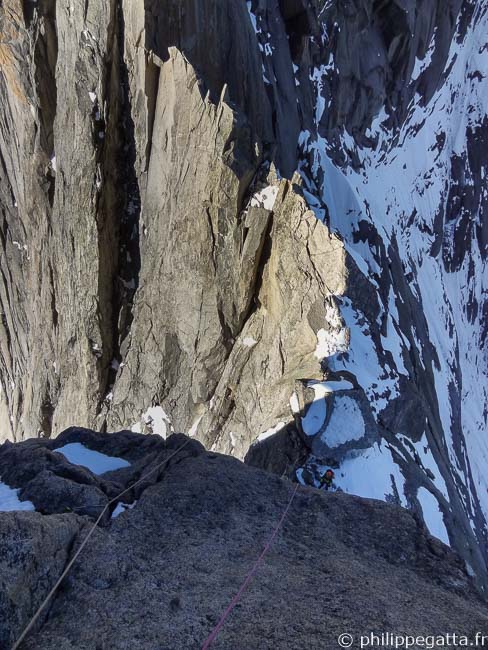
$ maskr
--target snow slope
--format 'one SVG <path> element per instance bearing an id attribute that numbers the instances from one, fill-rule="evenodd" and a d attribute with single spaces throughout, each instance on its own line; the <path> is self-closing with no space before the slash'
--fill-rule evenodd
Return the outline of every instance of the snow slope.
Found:
<path id="1" fill-rule="evenodd" d="M 367 134 L 375 146 L 363 149 L 343 128 L 340 145 L 347 164 L 336 166 L 337 145 L 322 135 L 320 125 L 328 109 L 323 95 L 334 61 L 311 68 L 310 77 L 315 93 L 315 127 L 302 132 L 300 170 L 311 209 L 343 238 L 355 275 L 362 274 L 377 302 L 376 314 L 366 297 L 337 296 L 342 322 L 334 337 L 341 345 L 329 345 L 326 329 L 319 333 L 318 346 L 332 371 L 352 373 L 368 399 L 380 436 L 387 436 L 394 455 L 382 443 L 360 450 L 351 445 L 350 456 L 339 460 L 339 487 L 362 496 L 387 498 L 396 492 L 396 500 L 410 507 L 419 506 L 432 533 L 446 541 L 456 536 L 449 518 L 451 509 L 462 515 L 475 536 L 486 562 L 488 556 L 487 537 L 488 501 L 487 465 L 488 459 L 488 356 L 486 346 L 488 314 L 488 289 L 486 211 L 488 204 L 487 166 L 488 122 L 488 2 L 477 2 L 464 37 L 460 28 L 452 41 L 442 82 L 428 102 L 418 91 L 399 130 L 394 129 L 385 106 L 378 112 Z M 349 416 L 351 428 L 357 429 L 358 408 L 351 408 L 348 415 L 343 408 L 335 421 L 331 415 L 328 429 L 320 435 L 332 445 L 345 441 Z M 318 393 L 302 423 L 308 436 L 317 432 L 325 417 L 325 397 Z M 416 82 L 432 63 L 433 41 L 422 60 L 417 60 L 410 80 Z M 309 467 L 315 473 L 321 459 L 312 459 Z"/>

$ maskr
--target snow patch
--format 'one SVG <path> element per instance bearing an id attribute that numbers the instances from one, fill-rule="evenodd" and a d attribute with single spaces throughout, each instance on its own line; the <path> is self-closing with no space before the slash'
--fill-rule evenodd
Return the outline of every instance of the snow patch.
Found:
<path id="1" fill-rule="evenodd" d="M 28 250 L 28 249 L 27 245 L 26 245 L 14 240 L 12 243 L 20 252 L 24 251 Z"/>
<path id="2" fill-rule="evenodd" d="M 421 505 L 425 522 L 430 533 L 449 546 L 449 540 L 442 513 L 439 508 L 439 504 L 435 496 L 424 487 L 420 487 L 418 490 L 417 497 Z"/>
<path id="3" fill-rule="evenodd" d="M 257 345 L 258 341 L 257 341 L 252 337 L 250 336 L 246 336 L 243 340 L 242 338 L 242 345 L 246 346 L 244 347 L 249 347 L 251 348 Z"/>
<path id="4" fill-rule="evenodd" d="M 11 488 L 0 480 L 0 511 L 4 512 L 19 511 L 34 511 L 35 508 L 31 501 L 21 501 L 18 496 L 20 490 Z"/>
<path id="5" fill-rule="evenodd" d="M 194 437 L 197 433 L 199 425 L 203 417 L 203 413 L 202 415 L 198 416 L 196 420 L 193 423 L 191 427 L 188 432 L 189 437 Z"/>
<path id="6" fill-rule="evenodd" d="M 296 392 L 293 392 L 291 396 L 289 401 L 291 410 L 293 414 L 298 414 L 300 411 L 299 401 L 298 396 Z"/>
<path id="7" fill-rule="evenodd" d="M 279 432 L 279 431 L 285 427 L 285 423 L 283 422 L 279 422 L 276 426 L 271 428 L 264 432 L 259 435 L 257 439 L 260 442 L 274 435 Z"/>
<path id="8" fill-rule="evenodd" d="M 318 343 L 314 354 L 316 358 L 320 360 L 334 355 L 340 352 L 344 352 L 348 350 L 347 331 L 345 328 L 338 330 L 331 329 L 327 330 L 323 328 L 317 332 Z"/>
<path id="9" fill-rule="evenodd" d="M 401 504 L 406 507 L 407 503 L 404 493 L 404 478 L 398 466 L 394 461 L 391 453 L 385 441 L 381 441 L 381 443 L 377 443 L 363 452 L 357 453 L 344 460 L 336 474 L 335 484 L 345 492 L 363 497 L 386 501 L 391 501 L 397 491 Z"/>
<path id="10" fill-rule="evenodd" d="M 252 10 L 252 2 L 249 0 L 246 3 L 249 14 L 251 21 L 254 30 L 257 35 L 261 33 L 257 26 L 257 22 L 256 17 Z"/>
<path id="11" fill-rule="evenodd" d="M 136 506 L 137 502 L 138 501 L 136 501 L 131 504 L 129 504 L 121 502 L 118 503 L 111 516 L 112 520 L 116 518 L 121 514 L 127 511 L 132 509 Z"/>
<path id="12" fill-rule="evenodd" d="M 424 432 L 422 439 L 414 444 L 411 440 L 410 445 L 413 445 L 419 457 L 421 463 L 423 467 L 431 472 L 434 476 L 434 483 L 437 488 L 448 501 L 449 499 L 449 493 L 444 479 L 429 447 L 429 444 L 425 433 Z M 405 446 L 408 451 L 409 448 L 409 444 L 407 442 Z M 404 442 L 409 439 L 404 437 Z"/>
<path id="13" fill-rule="evenodd" d="M 88 468 L 93 474 L 100 475 L 110 471 L 118 470 L 123 468 L 130 467 L 130 463 L 122 458 L 109 456 L 91 449 L 80 443 L 70 443 L 52 451 L 62 454 L 71 464 L 79 465 Z"/>
<path id="14" fill-rule="evenodd" d="M 172 430 L 171 421 L 170 417 L 169 417 L 161 406 L 154 406 L 149 408 L 148 408 L 146 412 L 142 414 L 140 421 L 134 424 L 131 428 L 131 432 L 142 433 L 146 426 L 153 434 L 158 435 L 165 439 L 167 438 L 168 432 Z"/>
<path id="15" fill-rule="evenodd" d="M 325 421 L 327 413 L 325 398 L 331 391 L 327 389 L 323 383 L 317 382 L 307 385 L 313 389 L 315 394 L 313 402 L 309 405 L 306 413 L 302 420 L 302 428 L 306 435 L 312 436 L 318 433 Z"/>
<path id="16" fill-rule="evenodd" d="M 317 434 L 320 430 L 325 422 L 327 414 L 327 408 L 325 400 L 326 396 L 337 391 L 344 390 L 350 390 L 354 388 L 351 382 L 344 380 L 339 381 L 309 382 L 306 387 L 312 388 L 315 394 L 313 402 L 309 406 L 305 416 L 302 419 L 302 427 L 306 435 L 312 436 Z"/>
<path id="17" fill-rule="evenodd" d="M 430 66 L 432 62 L 432 58 L 435 47 L 435 42 L 437 27 L 436 27 L 432 37 L 432 39 L 428 49 L 423 59 L 416 57 L 415 66 L 411 76 L 412 80 L 416 81 L 425 70 Z"/>
<path id="18" fill-rule="evenodd" d="M 258 191 L 252 196 L 250 203 L 251 207 L 261 207 L 267 210 L 272 211 L 274 207 L 278 193 L 279 187 L 276 185 L 270 185 Z"/>
<path id="19" fill-rule="evenodd" d="M 325 308 L 325 320 L 328 325 L 328 329 L 322 328 L 316 334 L 318 342 L 315 352 L 315 357 L 321 360 L 332 356 L 338 353 L 347 351 L 349 342 L 348 340 L 349 336 L 347 330 L 344 326 L 339 310 L 334 304 L 326 303 Z"/>
<path id="20" fill-rule="evenodd" d="M 330 419 L 328 423 L 326 431 L 321 434 L 321 440 L 330 447 L 335 447 L 346 443 L 353 440 L 357 440 L 361 438 L 365 435 L 365 426 L 363 417 L 356 400 L 344 395 L 334 398 L 333 408 Z"/>
<path id="21" fill-rule="evenodd" d="M 390 371 L 381 364 L 365 316 L 353 307 L 350 299 L 344 298 L 341 310 L 341 314 L 348 327 L 350 334 L 349 346 L 347 354 L 337 356 L 330 360 L 330 368 L 336 371 L 346 370 L 355 375 L 359 384 L 363 388 L 369 399 L 374 412 L 379 413 L 388 405 L 389 401 L 399 396 L 397 374 Z"/>

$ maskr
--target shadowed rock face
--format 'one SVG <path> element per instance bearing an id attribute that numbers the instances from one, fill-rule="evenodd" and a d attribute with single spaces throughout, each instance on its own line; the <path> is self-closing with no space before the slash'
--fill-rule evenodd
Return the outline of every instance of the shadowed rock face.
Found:
<path id="1" fill-rule="evenodd" d="M 335 465 L 342 489 L 396 501 L 442 532 L 484 583 L 486 579 L 488 506 L 485 474 L 487 401 L 486 388 L 486 178 L 486 2 L 465 0 L 358 0 L 343 2 L 292 0 L 115 0 L 67 4 L 41 0 L 37 4 L 6 0 L 0 6 L 0 382 L 0 435 L 11 440 L 53 436 L 72 423 L 104 430 L 136 426 L 148 433 L 174 428 L 191 432 L 209 447 L 243 458 L 259 437 L 248 458 L 264 468 L 292 476 L 299 464 L 301 479 L 313 483 L 326 463 Z M 104 502 L 98 491 L 88 502 Z M 75 497 L 83 502 L 86 486 Z"/>
<path id="2" fill-rule="evenodd" d="M 292 494 L 293 484 L 224 456 L 207 452 L 194 440 L 169 461 L 169 466 L 123 499 L 134 507 L 104 522 L 89 541 L 71 573 L 23 647 L 27 648 L 104 647 L 116 650 L 128 647 L 200 648 L 264 546 Z M 217 648 L 309 647 L 315 649 L 332 646 L 345 629 L 355 637 L 387 629 L 418 635 L 455 633 L 471 636 L 488 625 L 487 609 L 478 598 L 459 558 L 447 547 L 428 535 L 426 529 L 406 510 L 379 502 L 300 487 L 270 552 L 215 642 Z M 175 451 L 188 439 L 174 435 L 166 442 L 155 436 L 146 437 L 128 432 L 109 435 L 74 429 L 64 432 L 56 441 L 28 442 L 0 447 L 0 466 L 2 473 L 14 454 L 22 454 L 23 461 L 8 479 L 18 485 L 26 480 L 26 470 L 42 481 L 43 466 L 39 462 L 40 451 L 44 452 L 44 469 L 66 477 L 70 491 L 49 482 L 58 495 L 58 512 L 71 507 L 75 486 L 97 483 L 101 491 L 119 490 Z M 8 649 L 88 531 L 92 519 L 73 513 L 44 515 L 26 512 L 1 514 L 2 556 L 0 562 L 1 646 Z M 52 468 L 53 449 L 78 442 L 95 451 L 129 460 L 131 466 L 99 477 L 62 459 Z"/>
<path id="3" fill-rule="evenodd" d="M 375 145 L 366 133 L 373 118 L 385 108 L 389 126 L 397 131 L 407 118 L 409 105 L 417 92 L 423 104 L 428 104 L 442 80 L 450 48 L 462 6 L 465 13 L 474 3 L 457 0 L 430 0 L 419 2 L 412 0 L 353 0 L 341 3 L 323 1 L 319 3 L 321 21 L 325 27 L 328 40 L 326 64 L 332 64 L 324 89 L 325 101 L 331 105 L 320 120 L 320 129 L 325 131 L 330 142 L 335 142 L 340 150 L 340 133 L 345 128 L 360 146 L 370 147 Z M 429 65 L 420 73 L 415 72 L 416 60 L 425 60 L 428 53 Z M 337 151 L 337 163 L 341 153 Z"/>

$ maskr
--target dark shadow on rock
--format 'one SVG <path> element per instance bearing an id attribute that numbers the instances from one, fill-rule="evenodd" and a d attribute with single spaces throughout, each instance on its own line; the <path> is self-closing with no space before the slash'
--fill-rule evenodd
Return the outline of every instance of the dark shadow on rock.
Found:
<path id="1" fill-rule="evenodd" d="M 265 12 L 274 39 L 281 44 L 280 56 L 275 54 L 273 61 L 275 81 L 265 84 L 263 80 L 263 58 L 260 51 L 263 47 L 253 28 L 246 3 L 239 0 L 220 2 L 213 0 L 145 0 L 145 44 L 148 68 L 154 55 L 161 61 L 169 60 L 169 48 L 176 47 L 193 67 L 201 83 L 202 96 L 208 93 L 213 104 L 219 102 L 223 89 L 227 89 L 229 103 L 245 116 L 264 145 L 267 159 L 275 163 L 284 177 L 291 178 L 296 169 L 298 140 L 301 127 L 297 106 L 295 80 L 290 71 L 293 58 L 303 49 L 307 34 L 318 33 L 318 22 L 310 4 L 300 0 L 282 0 L 278 3 L 270 3 Z"/>
<path id="2" fill-rule="evenodd" d="M 321 434 L 320 429 L 314 436 L 308 436 L 303 430 L 302 421 L 314 401 L 310 401 L 295 415 L 294 420 L 290 421 L 278 431 L 263 440 L 257 440 L 249 449 L 243 462 L 251 466 L 297 481 L 297 470 L 304 467 L 313 452 L 312 448 L 314 439 Z M 338 461 L 333 454 L 333 449 L 331 453 L 320 459 L 324 464 L 334 468 L 338 467 Z M 309 471 L 305 471 L 302 477 L 307 485 L 315 486 L 315 477 Z"/>
<path id="3" fill-rule="evenodd" d="M 199 650 L 271 536 L 295 489 L 288 481 L 245 465 L 232 457 L 211 453 L 177 456 L 158 483 L 151 486 L 136 505 L 93 534 L 73 570 L 53 600 L 48 615 L 26 640 L 23 650 L 59 650 L 74 638 L 75 648 L 114 648 Z M 221 632 L 218 642 L 220 648 L 243 650 L 259 648 L 306 648 L 312 650 L 335 647 L 337 636 L 346 629 L 357 638 L 368 630 L 381 630 L 389 620 L 414 635 L 441 634 L 462 630 L 467 634 L 488 628 L 487 606 L 481 602 L 460 558 L 442 543 L 429 536 L 424 526 L 409 511 L 384 503 L 339 493 L 329 494 L 299 486 L 267 559 Z M 55 582 L 91 524 L 73 514 L 43 517 L 36 513 L 6 513 L 1 518 L 2 554 L 0 564 L 0 646 L 9 649 Z M 173 436 L 163 445 L 176 449 L 189 438 Z M 115 442 L 119 434 L 107 437 Z"/>
<path id="4" fill-rule="evenodd" d="M 293 420 L 289 422 L 275 433 L 262 440 L 258 440 L 251 445 L 245 457 L 244 462 L 249 465 L 297 481 L 297 470 L 303 468 L 301 479 L 306 485 L 315 486 L 317 478 L 306 465 L 311 455 L 324 466 L 326 465 L 334 469 L 338 468 L 342 459 L 347 453 L 350 447 L 357 448 L 367 448 L 369 439 L 366 435 L 360 440 L 353 439 L 350 443 L 336 446 L 337 448 L 327 446 L 322 440 L 322 435 L 330 418 L 330 405 L 326 401 L 326 415 L 324 421 L 315 434 L 307 436 L 301 424 L 314 402 L 311 398 L 295 416 Z M 354 394 L 358 391 L 353 390 L 341 391 L 341 395 L 345 392 Z"/>
<path id="5" fill-rule="evenodd" d="M 265 440 L 255 442 L 249 449 L 243 461 L 248 465 L 266 470 L 266 471 L 296 480 L 296 470 L 305 463 L 311 451 L 305 436 L 295 422 L 290 422 L 276 433 Z"/>

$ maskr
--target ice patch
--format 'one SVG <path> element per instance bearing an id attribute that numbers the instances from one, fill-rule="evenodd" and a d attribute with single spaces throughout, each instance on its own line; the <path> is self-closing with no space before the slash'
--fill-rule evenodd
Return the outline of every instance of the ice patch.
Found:
<path id="1" fill-rule="evenodd" d="M 70 463 L 88 468 L 93 474 L 100 475 L 107 472 L 129 467 L 130 463 L 122 458 L 109 456 L 91 449 L 85 446 L 81 443 L 71 443 L 52 451 L 62 454 Z"/>
<path id="2" fill-rule="evenodd" d="M 0 511 L 4 512 L 19 511 L 34 511 L 35 509 L 34 505 L 29 501 L 20 501 L 18 495 L 20 490 L 11 488 L 0 480 Z"/>

